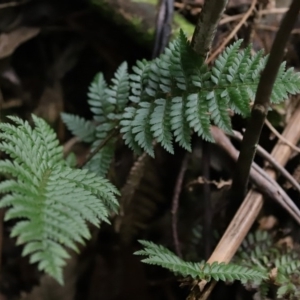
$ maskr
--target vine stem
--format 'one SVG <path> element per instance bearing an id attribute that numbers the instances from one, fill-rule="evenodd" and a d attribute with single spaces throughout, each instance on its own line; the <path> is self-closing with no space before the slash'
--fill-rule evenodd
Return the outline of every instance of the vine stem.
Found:
<path id="1" fill-rule="evenodd" d="M 260 136 L 268 111 L 270 104 L 270 98 L 275 80 L 284 55 L 284 50 L 290 34 L 296 22 L 300 8 L 300 0 L 293 0 L 292 4 L 283 19 L 271 49 L 270 55 L 265 68 L 262 73 L 258 86 L 254 103 L 251 113 L 250 119 L 243 138 L 240 154 L 237 163 L 235 173 L 233 178 L 232 191 L 233 199 L 236 203 L 240 203 L 243 199 L 245 195 L 248 182 L 251 165 L 255 155 Z"/>
<path id="2" fill-rule="evenodd" d="M 101 143 L 91 152 L 89 154 L 82 164 L 78 165 L 77 168 L 82 168 L 98 153 L 110 140 L 112 138 L 117 134 L 117 130 L 115 129 L 113 129 Z"/>

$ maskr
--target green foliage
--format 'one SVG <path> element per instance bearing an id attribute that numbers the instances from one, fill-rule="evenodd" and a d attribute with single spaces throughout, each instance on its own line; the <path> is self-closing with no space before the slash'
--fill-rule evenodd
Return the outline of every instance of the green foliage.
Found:
<path id="1" fill-rule="evenodd" d="M 141 250 L 134 253 L 137 255 L 144 255 L 149 257 L 141 261 L 148 264 L 157 265 L 167 269 L 174 273 L 185 277 L 190 276 L 193 278 L 202 279 L 209 281 L 212 279 L 216 280 L 229 281 L 239 280 L 245 283 L 250 280 L 258 282 L 258 283 L 267 278 L 267 273 L 257 270 L 237 265 L 213 262 L 213 264 L 209 264 L 202 261 L 201 263 L 187 262 L 183 260 L 167 249 L 160 245 L 157 245 L 151 242 L 145 241 L 138 241 L 144 246 L 144 250 Z"/>
<path id="2" fill-rule="evenodd" d="M 276 246 L 276 242 L 270 234 L 264 231 L 257 231 L 254 233 L 250 233 L 243 243 L 234 260 L 234 262 L 240 265 L 259 270 L 270 274 L 271 280 L 264 281 L 257 287 L 260 297 L 264 299 L 267 295 L 268 292 L 271 287 L 276 287 L 277 293 L 277 297 L 280 299 L 298 299 L 300 295 L 300 273 L 299 269 L 300 265 L 300 260 L 299 249 L 289 249 L 282 246 Z"/>
<path id="3" fill-rule="evenodd" d="M 91 111 L 93 114 L 93 122 L 84 119 L 74 115 L 63 113 L 62 116 L 63 121 L 71 132 L 85 142 L 92 142 L 91 151 L 92 153 L 114 128 L 121 116 L 128 101 L 129 93 L 129 81 L 127 69 L 127 64 L 123 63 L 118 69 L 115 74 L 115 78 L 112 79 L 112 85 L 108 87 L 102 73 L 97 74 L 94 79 L 89 88 L 88 101 Z M 112 139 L 91 159 L 85 167 L 91 171 L 101 176 L 106 174 L 114 155 L 115 147 L 115 139 Z"/>
<path id="4" fill-rule="evenodd" d="M 94 119 L 89 120 L 70 114 L 62 114 L 63 120 L 71 132 L 84 142 L 91 143 L 91 153 L 105 142 L 104 146 L 91 159 L 82 170 L 72 168 L 74 161 L 71 156 L 66 162 L 63 158 L 61 149 L 53 131 L 43 120 L 33 116 L 35 128 L 15 117 L 10 117 L 16 125 L 0 124 L 0 150 L 9 155 L 12 160 L 4 160 L 0 162 L 0 173 L 8 175 L 8 179 L 0 183 L 0 193 L 5 194 L 0 203 L 0 207 L 9 207 L 5 219 L 19 219 L 12 232 L 12 236 L 17 237 L 18 244 L 25 244 L 23 255 L 29 254 L 32 262 L 37 262 L 40 269 L 45 271 L 62 283 L 62 267 L 69 256 L 64 247 L 77 251 L 77 243 L 83 243 L 90 235 L 86 221 L 98 226 L 100 221 L 108 222 L 109 211 L 117 211 L 118 204 L 115 198 L 116 190 L 109 182 L 102 178 L 107 172 L 114 156 L 116 144 L 116 137 L 108 138 L 116 131 L 122 134 L 124 142 L 136 153 L 144 152 L 154 157 L 154 144 L 158 143 L 170 153 L 174 152 L 173 145 L 174 141 L 186 150 L 191 151 L 191 136 L 193 132 L 205 140 L 213 142 L 210 127 L 212 123 L 228 132 L 232 131 L 229 110 L 246 117 L 250 113 L 250 101 L 254 100 L 261 73 L 267 61 L 262 52 L 252 55 L 250 46 L 240 51 L 241 40 L 224 49 L 211 68 L 193 51 L 185 35 L 181 32 L 160 57 L 150 61 L 138 61 L 132 69 L 133 73 L 129 75 L 126 63 L 121 64 L 109 86 L 101 73 L 97 74 L 89 87 L 88 102 Z M 161 266 L 183 276 L 208 280 L 240 280 L 245 283 L 251 280 L 257 284 L 264 282 L 271 266 L 278 269 L 277 281 L 281 284 L 278 295 L 295 294 L 299 284 L 291 279 L 291 273 L 296 273 L 300 263 L 293 259 L 286 252 L 286 257 L 278 255 L 271 247 L 266 236 L 249 236 L 248 243 L 255 241 L 255 245 L 242 252 L 239 265 L 218 263 L 211 264 L 186 262 L 165 248 L 146 241 L 141 241 L 145 249 L 136 253 L 148 256 L 144 262 Z M 286 99 L 289 94 L 300 93 L 300 76 L 291 69 L 286 70 L 284 62 L 278 74 L 271 97 L 272 103 L 278 103 Z M 133 172 L 128 184 L 136 186 L 136 193 L 140 193 L 138 186 L 142 179 Z M 128 193 L 128 202 L 133 197 Z M 141 201 L 147 203 L 153 206 L 151 201 Z M 266 289 L 261 289 L 264 294 Z"/>
<path id="5" fill-rule="evenodd" d="M 277 245 L 271 235 L 264 231 L 257 231 L 254 233 L 250 233 L 243 243 L 243 245 L 234 259 L 234 263 L 225 264 L 216 262 L 209 264 L 204 261 L 198 263 L 185 261 L 166 248 L 148 241 L 139 241 L 144 247 L 144 249 L 136 252 L 136 255 L 148 256 L 142 262 L 153 265 L 160 266 L 182 277 L 190 277 L 194 279 L 210 281 L 212 279 L 217 280 L 228 281 L 239 280 L 249 288 L 255 288 L 260 299 L 266 299 L 268 291 L 272 288 L 276 288 L 278 299 L 298 299 L 300 295 L 300 260 L 299 249 L 288 249 Z"/>
<path id="6" fill-rule="evenodd" d="M 87 225 L 87 221 L 98 227 L 101 221 L 109 222 L 108 218 L 110 211 L 117 212 L 118 204 L 115 197 L 117 191 L 107 180 L 85 170 L 70 168 L 63 158 L 63 152 L 55 133 L 42 119 L 32 116 L 35 127 L 33 128 L 27 123 L 16 117 L 9 117 L 16 125 L 5 123 L 0 123 L 0 150 L 9 155 L 12 160 L 0 160 L 0 174 L 9 175 L 8 179 L 0 182 L 0 193 L 5 194 L 0 202 L 0 208 L 9 207 L 5 215 L 5 220 L 19 219 L 11 233 L 11 237 L 17 237 L 17 244 L 25 244 L 22 255 L 30 255 L 30 261 L 38 264 L 39 269 L 48 273 L 62 283 L 62 268 L 69 255 L 64 247 L 78 251 L 77 243 L 84 244 L 86 239 L 90 238 L 90 233 Z M 81 123 L 80 119 L 74 121 Z"/>
<path id="7" fill-rule="evenodd" d="M 61 114 L 61 115 L 64 122 L 71 131 L 76 136 L 82 141 L 88 143 L 92 142 L 96 139 L 95 132 L 95 126 L 91 121 L 85 120 L 85 119 L 75 115 L 64 113 Z"/>
<path id="8" fill-rule="evenodd" d="M 231 132 L 230 110 L 247 117 L 250 112 L 250 101 L 254 100 L 261 73 L 266 63 L 267 59 L 261 51 L 254 55 L 251 54 L 251 45 L 240 51 L 241 41 L 236 42 L 227 48 L 216 60 L 213 66 L 209 69 L 202 59 L 193 51 L 184 34 L 180 32 L 178 38 L 171 42 L 163 54 L 152 61 L 138 61 L 132 69 L 134 74 L 128 75 L 126 65 L 122 64 L 117 71 L 112 85 L 108 89 L 101 73 L 97 75 L 90 88 L 89 103 L 94 114 L 94 120 L 100 124 L 96 127 L 96 140 L 103 140 L 112 128 L 118 127 L 126 144 L 137 153 L 144 151 L 154 157 L 153 142 L 157 140 L 168 152 L 173 153 L 173 139 L 190 152 L 191 132 L 196 132 L 198 136 L 208 141 L 213 141 L 210 131 L 210 125 L 213 123 L 227 132 Z M 300 82 L 299 73 L 295 73 L 292 69 L 285 70 L 285 63 L 283 63 L 278 74 L 271 97 L 272 103 L 278 103 L 288 98 L 288 94 L 295 94 L 300 92 Z M 85 136 L 82 132 L 84 127 L 88 127 L 88 123 L 80 129 L 76 129 L 78 121 L 72 123 L 64 117 L 64 121 L 73 133 L 83 137 L 90 136 L 87 132 Z M 104 160 L 112 158 L 107 156 Z M 110 164 L 106 163 L 105 168 Z"/>

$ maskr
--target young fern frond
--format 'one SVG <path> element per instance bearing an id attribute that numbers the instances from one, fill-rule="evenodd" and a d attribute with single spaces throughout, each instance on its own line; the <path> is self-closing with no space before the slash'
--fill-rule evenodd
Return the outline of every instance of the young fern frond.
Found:
<path id="1" fill-rule="evenodd" d="M 267 273 L 259 270 L 256 270 L 232 264 L 219 263 L 215 262 L 213 264 L 209 264 L 204 261 L 200 263 L 186 262 L 164 247 L 148 241 L 138 241 L 144 246 L 144 250 L 141 250 L 134 253 L 137 255 L 149 256 L 141 261 L 148 264 L 158 265 L 169 270 L 174 273 L 185 277 L 190 276 L 193 278 L 202 279 L 209 281 L 212 279 L 216 280 L 229 281 L 239 280 L 245 283 L 250 280 L 258 283 L 267 278 Z"/>
<path id="2" fill-rule="evenodd" d="M 70 168 L 64 160 L 62 148 L 59 144 L 55 133 L 42 119 L 32 116 L 35 127 L 31 128 L 29 124 L 16 117 L 9 117 L 16 125 L 0 123 L 0 150 L 8 154 L 13 160 L 0 160 L 0 174 L 9 175 L 8 179 L 0 183 L 0 194 L 5 194 L 0 202 L 0 208 L 9 207 L 5 215 L 5 220 L 20 219 L 12 230 L 11 236 L 17 237 L 17 244 L 25 244 L 22 255 L 30 255 L 30 261 L 38 264 L 39 269 L 44 271 L 62 283 L 62 268 L 69 255 L 64 247 L 78 251 L 77 243 L 83 244 L 90 236 L 87 221 L 98 227 L 101 221 L 109 222 L 108 218 L 110 211 L 117 211 L 118 203 L 115 197 L 117 191 L 107 180 L 85 170 L 75 169 Z"/>

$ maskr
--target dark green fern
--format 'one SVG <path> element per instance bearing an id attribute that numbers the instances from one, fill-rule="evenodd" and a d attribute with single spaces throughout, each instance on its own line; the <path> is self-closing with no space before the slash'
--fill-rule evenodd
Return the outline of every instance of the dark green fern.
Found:
<path id="1" fill-rule="evenodd" d="M 216 60 L 210 69 L 204 62 L 192 49 L 185 35 L 181 32 L 177 39 L 170 43 L 168 47 L 162 55 L 152 61 L 138 61 L 132 69 L 134 74 L 128 75 L 126 65 L 122 64 L 116 73 L 111 86 L 107 87 L 102 75 L 97 75 L 90 88 L 89 101 L 96 125 L 96 132 L 94 144 L 92 148 L 106 137 L 112 128 L 118 128 L 126 144 L 138 154 L 145 150 L 149 155 L 154 156 L 153 142 L 157 141 L 170 153 L 174 153 L 173 144 L 174 140 L 187 150 L 191 151 L 191 134 L 195 132 L 206 141 L 213 141 L 209 127 L 213 123 L 227 132 L 231 131 L 230 110 L 245 117 L 250 114 L 250 102 L 254 100 L 261 72 L 266 64 L 267 58 L 261 51 L 251 56 L 251 45 L 240 51 L 241 40 L 227 47 L 224 51 Z M 271 97 L 272 103 L 278 103 L 288 98 L 288 94 L 295 94 L 300 92 L 300 76 L 291 69 L 285 70 L 285 63 L 283 63 L 278 74 Z M 64 114 L 63 118 L 69 129 L 75 134 L 82 138 L 90 137 L 92 132 L 89 128 L 90 123 L 82 125 L 81 121 L 70 122 L 71 118 Z M 105 173 L 111 159 L 109 155 L 101 155 L 105 148 L 100 151 L 98 161 L 105 161 L 101 174 Z M 112 152 L 113 143 L 107 146 Z M 87 134 L 82 133 L 83 128 L 87 128 Z"/>
<path id="2" fill-rule="evenodd" d="M 11 232 L 11 237 L 17 237 L 17 244 L 25 244 L 22 255 L 30 255 L 30 261 L 38 264 L 39 269 L 48 273 L 62 283 L 62 269 L 69 254 L 64 247 L 78 251 L 77 243 L 84 244 L 86 239 L 90 238 L 90 233 L 87 225 L 87 221 L 98 227 L 101 221 L 108 222 L 109 212 L 118 210 L 118 204 L 115 197 L 117 190 L 105 179 L 85 170 L 70 168 L 63 158 L 63 152 L 55 133 L 43 120 L 33 116 L 34 127 L 16 117 L 9 117 L 16 125 L 5 123 L 0 123 L 0 150 L 8 154 L 12 160 L 0 160 L 0 174 L 10 176 L 0 184 L 0 194 L 5 194 L 0 202 L 0 208 L 8 207 L 4 220 L 19 219 Z"/>
<path id="3" fill-rule="evenodd" d="M 91 110 L 94 116 L 93 122 L 70 114 L 64 113 L 61 115 L 63 120 L 71 132 L 85 142 L 92 142 L 91 151 L 92 153 L 116 126 L 121 116 L 128 101 L 129 93 L 129 78 L 127 70 L 127 64 L 123 63 L 116 72 L 115 76 L 112 80 L 112 85 L 108 87 L 106 81 L 101 73 L 95 77 L 89 89 L 88 98 L 89 96 L 88 102 Z M 89 161 L 85 167 L 101 176 L 106 174 L 107 171 L 114 155 L 115 147 L 115 139 L 112 139 Z"/>

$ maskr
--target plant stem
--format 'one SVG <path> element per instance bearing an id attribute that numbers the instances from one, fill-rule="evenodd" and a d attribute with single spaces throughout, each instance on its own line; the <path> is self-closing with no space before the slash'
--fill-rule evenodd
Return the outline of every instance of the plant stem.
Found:
<path id="1" fill-rule="evenodd" d="M 202 160 L 203 176 L 205 180 L 203 187 L 204 207 L 204 222 L 203 235 L 204 247 L 205 259 L 208 259 L 211 253 L 211 241 L 213 236 L 212 225 L 212 215 L 211 194 L 210 183 L 208 182 L 210 179 L 210 143 L 206 141 L 202 141 Z"/>
<path id="2" fill-rule="evenodd" d="M 208 64 L 214 60 L 224 49 L 226 46 L 237 33 L 242 26 L 247 20 L 251 15 L 255 8 L 257 1 L 258 0 L 252 0 L 252 3 L 250 7 L 246 13 L 244 15 L 240 21 L 230 33 L 222 43 L 210 56 L 207 61 L 207 65 Z"/>
<path id="3" fill-rule="evenodd" d="M 171 212 L 172 218 L 172 232 L 174 245 L 176 250 L 176 254 L 180 257 L 182 257 L 179 238 L 178 235 L 178 230 L 177 225 L 178 215 L 179 201 L 179 197 L 181 193 L 184 176 L 187 169 L 189 157 L 189 153 L 186 153 L 183 159 L 180 170 L 176 181 L 172 202 L 172 208 Z"/>
<path id="4" fill-rule="evenodd" d="M 232 198 L 236 203 L 240 203 L 244 198 L 248 182 L 251 165 L 254 157 L 261 132 L 263 126 L 267 115 L 270 103 L 270 98 L 276 77 L 283 58 L 285 46 L 289 38 L 289 36 L 297 19 L 300 8 L 300 0 L 294 0 L 291 5 L 290 8 L 284 17 L 273 44 L 268 61 L 264 70 L 262 73 L 258 87 L 254 104 L 252 110 L 250 119 L 243 140 L 239 157 L 237 162 L 236 169 L 233 179 L 232 192 L 233 197 Z"/>
<path id="5" fill-rule="evenodd" d="M 223 12 L 229 0 L 205 0 L 203 7 L 198 19 L 194 33 L 192 39 L 191 45 L 195 52 L 201 56 L 206 58 L 210 50 L 217 28 L 219 22 L 221 18 Z"/>
<path id="6" fill-rule="evenodd" d="M 85 160 L 82 164 L 77 166 L 78 168 L 82 168 L 98 153 L 111 139 L 112 138 L 117 134 L 117 132 L 114 128 L 114 130 L 112 130 L 102 142 L 91 152 L 89 154 Z"/>

